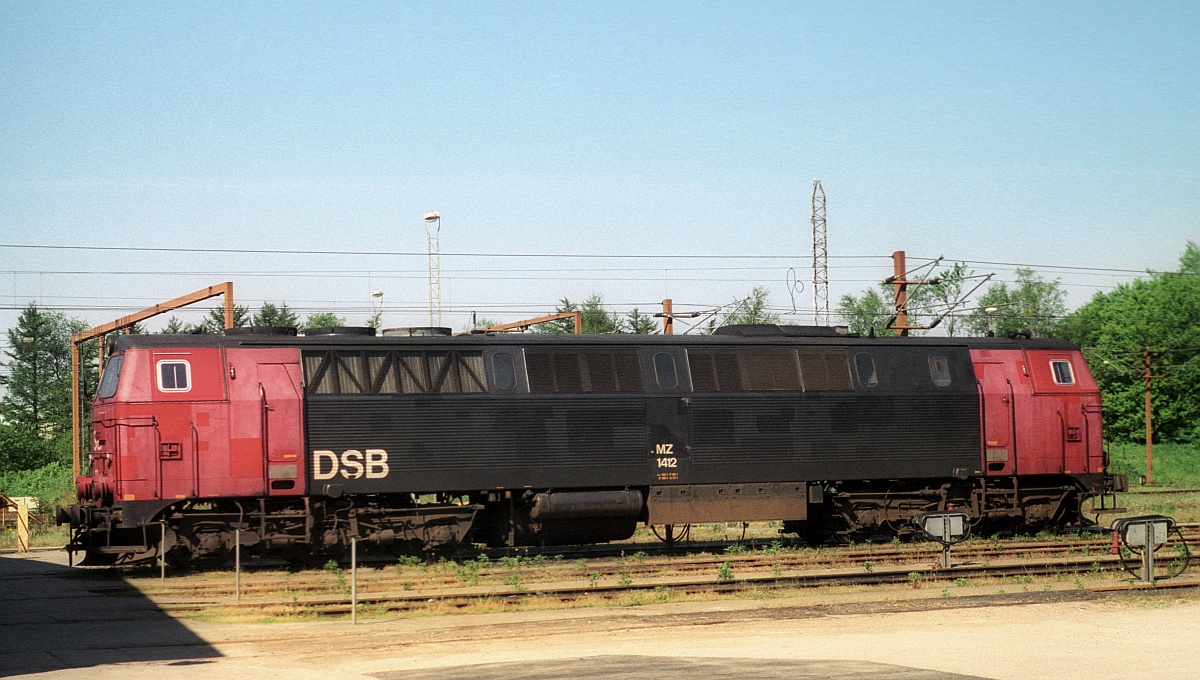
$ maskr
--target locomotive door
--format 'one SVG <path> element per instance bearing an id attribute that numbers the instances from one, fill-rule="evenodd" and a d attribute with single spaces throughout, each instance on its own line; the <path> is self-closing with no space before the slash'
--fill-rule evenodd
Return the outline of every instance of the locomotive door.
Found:
<path id="1" fill-rule="evenodd" d="M 985 468 L 989 476 L 1016 475 L 1016 445 L 1015 393 L 1004 363 L 978 362 L 974 364 L 981 397 L 983 453 Z"/>
<path id="2" fill-rule="evenodd" d="M 686 353 L 680 347 L 642 348 L 641 353 L 644 380 L 647 390 L 646 408 L 647 424 L 647 447 L 653 483 L 691 482 L 691 448 L 689 439 L 689 417 L 691 382 Z"/>
<path id="3" fill-rule="evenodd" d="M 304 470 L 299 352 L 293 348 L 253 348 L 231 347 L 226 350 L 230 404 L 229 437 L 229 484 L 233 495 L 287 495 L 304 493 Z"/>
<path id="4" fill-rule="evenodd" d="M 265 453 L 268 491 L 269 495 L 295 495 L 303 492 L 302 476 L 303 448 L 301 413 L 300 365 L 296 363 L 261 363 L 257 366 L 262 413 L 262 446 Z"/>

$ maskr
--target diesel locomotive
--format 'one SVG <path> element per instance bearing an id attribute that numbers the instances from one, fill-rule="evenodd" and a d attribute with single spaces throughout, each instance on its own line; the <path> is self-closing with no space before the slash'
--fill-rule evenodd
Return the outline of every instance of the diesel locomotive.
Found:
<path id="1" fill-rule="evenodd" d="M 294 329 L 236 329 L 208 335 L 119 335 L 109 344 L 103 375 L 90 411 L 90 443 L 75 505 L 60 510 L 59 519 L 73 528 L 69 550 L 85 552 L 85 564 L 135 563 L 161 556 L 180 563 L 223 559 L 240 539 L 244 550 L 293 558 L 337 556 L 355 539 L 378 551 L 438 551 L 473 543 L 501 546 L 581 544 L 627 539 L 641 523 L 654 526 L 773 520 L 811 541 L 908 532 L 911 518 L 926 511 L 954 509 L 992 527 L 1085 524 L 1088 499 L 1125 490 L 1125 478 L 1108 473 L 1101 429 L 1101 396 L 1078 348 L 1063 341 L 1025 338 L 868 338 L 816 327 L 765 325 L 727 327 L 710 336 L 450 334 L 441 328 L 404 336 L 376 336 L 373 329 L 324 329 L 296 337 Z"/>

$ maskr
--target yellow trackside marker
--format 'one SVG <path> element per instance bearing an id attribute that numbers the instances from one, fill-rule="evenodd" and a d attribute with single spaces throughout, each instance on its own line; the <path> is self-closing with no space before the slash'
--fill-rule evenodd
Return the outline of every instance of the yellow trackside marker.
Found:
<path id="1" fill-rule="evenodd" d="M 17 534 L 18 552 L 23 553 L 29 552 L 29 507 L 26 500 L 22 499 L 16 502 L 17 510 Z"/>

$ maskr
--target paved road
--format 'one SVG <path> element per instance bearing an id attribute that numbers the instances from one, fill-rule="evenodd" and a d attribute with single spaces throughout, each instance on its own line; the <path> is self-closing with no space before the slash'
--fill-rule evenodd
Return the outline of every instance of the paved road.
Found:
<path id="1" fill-rule="evenodd" d="M 219 657 L 219 653 L 189 629 L 167 615 L 119 579 L 64 566 L 64 554 L 36 551 L 28 556 L 12 554 L 0 556 L 0 675 L 79 668 L 135 661 L 192 660 Z"/>
<path id="2" fill-rule="evenodd" d="M 967 679 L 974 677 L 892 665 L 857 661 L 792 660 L 731 658 L 681 658 L 633 655 L 629 656 L 600 656 L 526 663 L 519 667 L 521 676 L 546 680 L 640 680 L 644 678 L 702 678 L 706 680 L 791 680 L 808 678 L 830 680 L 938 680 Z M 374 673 L 381 680 L 478 680 L 486 678 L 512 678 L 518 670 L 512 663 L 493 663 L 424 670 Z"/>

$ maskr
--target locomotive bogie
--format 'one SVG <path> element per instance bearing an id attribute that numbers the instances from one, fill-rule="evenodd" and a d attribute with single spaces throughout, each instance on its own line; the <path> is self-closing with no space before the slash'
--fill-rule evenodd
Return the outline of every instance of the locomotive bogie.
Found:
<path id="1" fill-rule="evenodd" d="M 626 540 L 641 525 L 774 520 L 810 539 L 910 533 L 908 522 L 921 512 L 959 508 L 984 525 L 1058 525 L 1083 522 L 1082 501 L 1121 488 L 1123 480 L 1107 473 L 1101 437 L 1099 393 L 1078 348 L 1053 340 L 844 337 L 774 326 L 730 331 L 713 337 L 506 336 L 408 337 L 241 335 L 219 336 L 122 336 L 115 342 L 92 413 L 90 468 L 78 480 L 80 503 L 62 518 L 75 529 L 71 549 L 87 551 L 89 561 L 140 561 L 164 554 L 181 563 L 225 559 L 238 541 L 251 553 L 322 556 L 341 554 L 354 538 L 373 551 L 446 551 L 475 542 L 494 546 L 555 545 Z"/>

